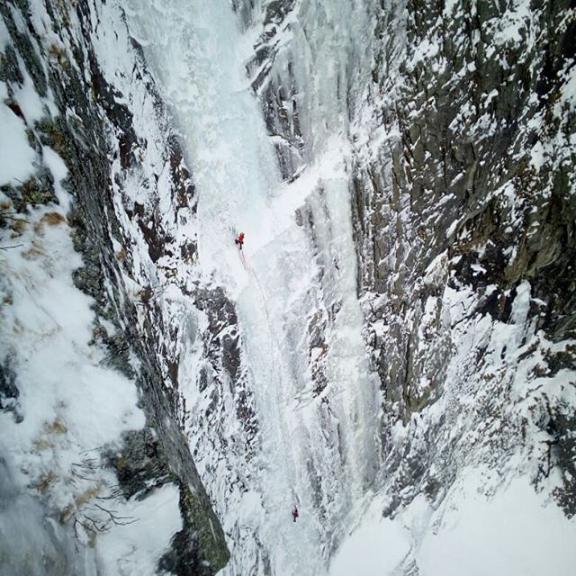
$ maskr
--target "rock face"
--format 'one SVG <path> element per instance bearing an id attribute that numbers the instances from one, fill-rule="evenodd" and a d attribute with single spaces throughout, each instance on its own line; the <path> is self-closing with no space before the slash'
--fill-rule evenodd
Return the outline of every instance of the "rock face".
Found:
<path id="1" fill-rule="evenodd" d="M 574 367 L 574 161 L 574 47 L 571 41 L 576 23 L 570 3 L 506 2 L 498 4 L 440 2 L 432 5 L 416 2 L 357 3 L 346 8 L 287 2 L 239 5 L 238 13 L 247 28 L 261 22 L 262 30 L 248 69 L 274 141 L 283 177 L 293 179 L 327 152 L 322 141 L 336 133 L 351 141 L 349 185 L 358 268 L 357 292 L 365 313 L 365 336 L 382 391 L 381 450 L 385 491 L 391 495 L 390 514 L 422 492 L 438 507 L 463 466 L 487 463 L 499 471 L 512 467 L 512 453 L 523 454 L 519 473 L 528 475 L 538 490 L 546 486 L 568 517 L 574 516 L 573 456 L 570 377 L 564 379 Z M 329 324 L 323 323 L 313 341 L 323 343 Z M 553 469 L 559 474 L 557 482 L 546 483 Z M 394 430 L 402 422 L 402 436 Z"/>
<path id="2" fill-rule="evenodd" d="M 574 366 L 574 182 L 574 47 L 571 41 L 576 25 L 570 3 L 504 2 L 499 4 L 439 2 L 433 5 L 411 2 L 359 3 L 342 17 L 327 6 L 269 2 L 255 15 L 246 4 L 238 10 L 246 25 L 263 19 L 263 30 L 249 68 L 285 178 L 297 178 L 299 169 L 322 154 L 319 134 L 341 131 L 351 140 L 349 184 L 358 264 L 358 293 L 366 315 L 366 336 L 383 393 L 382 456 L 395 508 L 423 491 L 439 503 L 460 466 L 485 460 L 490 450 L 492 465 L 504 467 L 513 448 L 526 454 L 524 470 L 537 485 L 555 468 L 562 478 L 552 492 L 569 517 L 576 513 L 570 495 L 574 492 L 570 417 L 569 384 L 565 381 L 559 394 L 553 392 L 558 372 Z M 316 59 L 330 50 L 339 55 L 329 88 L 316 103 L 309 97 L 309 85 L 326 74 Z M 397 420 L 404 424 L 407 433 L 400 443 L 390 435 Z M 300 41 L 306 36 L 312 55 L 303 57 Z M 485 430 L 484 447 L 472 432 L 478 426 Z M 475 398 L 472 412 L 465 409 L 471 395 Z M 344 19 L 353 39 L 346 38 Z M 428 410 L 438 401 L 442 408 Z"/>
<path id="3" fill-rule="evenodd" d="M 574 21 L 567 5 L 503 4 L 498 9 L 481 3 L 476 6 L 442 6 L 427 11 L 417 3 L 407 3 L 405 15 L 406 44 L 399 73 L 402 80 L 392 116 L 400 137 L 390 148 L 388 170 L 379 163 L 359 166 L 354 195 L 362 199 L 357 214 L 358 238 L 365 242 L 362 231 L 372 228 L 374 252 L 360 252 L 361 289 L 391 296 L 400 288 L 400 296 L 373 312 L 403 329 L 386 343 L 377 362 L 387 398 L 405 421 L 451 389 L 451 365 L 461 352 L 460 330 L 478 334 L 478 323 L 493 322 L 484 341 L 477 342 L 467 360 L 473 372 L 461 375 L 461 396 L 474 383 L 480 396 L 489 388 L 493 398 L 465 426 L 483 425 L 494 428 L 494 443 L 520 443 L 531 455 L 533 480 L 550 471 L 550 449 L 542 450 L 525 430 L 532 426 L 543 432 L 550 423 L 554 431 L 548 441 L 558 448 L 556 464 L 564 479 L 554 491 L 569 516 L 575 512 L 564 496 L 574 491 L 570 473 L 561 460 L 571 433 L 570 426 L 560 431 L 552 423 L 566 415 L 566 397 L 543 391 L 532 395 L 530 381 L 543 377 L 542 386 L 551 385 L 556 373 L 549 364 L 558 349 L 569 363 L 574 318 L 573 299 L 574 201 L 573 150 L 570 134 L 574 133 L 576 115 L 566 85 L 573 72 L 572 50 L 567 39 L 574 31 Z M 461 315 L 445 309 L 455 291 L 471 294 Z M 515 324 L 522 336 L 497 345 L 495 333 Z M 374 70 L 380 90 L 386 92 L 388 69 L 384 64 Z M 522 400 L 518 401 L 510 387 L 511 379 L 521 379 Z M 536 418 L 512 416 L 524 402 Z M 430 471 L 422 470 L 412 481 L 429 482 Z M 373 220 L 376 213 L 383 214 L 390 224 L 378 226 Z M 459 425 L 456 417 L 435 429 Z M 374 207 L 371 215 L 362 206 L 366 203 Z M 436 443 L 435 434 L 431 434 L 429 449 Z M 502 360 L 493 358 L 498 349 Z"/>

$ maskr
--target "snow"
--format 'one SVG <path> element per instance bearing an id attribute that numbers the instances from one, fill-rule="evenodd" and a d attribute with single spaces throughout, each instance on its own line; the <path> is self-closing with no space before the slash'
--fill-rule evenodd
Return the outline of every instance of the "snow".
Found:
<path id="1" fill-rule="evenodd" d="M 444 14 L 448 16 L 452 15 L 455 9 L 459 4 L 459 0 L 447 0 L 445 3 L 444 10 Z"/>
<path id="2" fill-rule="evenodd" d="M 69 194 L 64 189 L 61 182 L 66 179 L 68 175 L 68 170 L 62 158 L 52 149 L 46 146 L 42 150 L 42 155 L 43 161 L 53 174 L 55 192 L 63 212 L 68 213 L 70 206 L 70 201 Z"/>
<path id="3" fill-rule="evenodd" d="M 12 184 L 17 186 L 27 180 L 34 173 L 34 165 L 36 158 L 36 154 L 32 147 L 29 145 L 26 133 L 26 126 L 23 120 L 16 115 L 4 102 L 0 106 L 0 125 L 2 128 L 0 131 L 0 157 L 2 160 L 0 163 L 0 185 L 5 184 Z"/>
<path id="4" fill-rule="evenodd" d="M 363 518 L 361 523 L 342 544 L 334 556 L 330 566 L 329 576 L 348 576 L 355 574 L 366 576 L 384 576 L 395 573 L 395 569 L 399 566 L 410 551 L 411 547 L 409 532 L 397 522 L 392 521 L 382 516 L 382 499 L 376 497 Z"/>
<path id="5" fill-rule="evenodd" d="M 573 108 L 576 107 L 576 74 L 568 72 L 566 74 L 566 80 L 562 88 L 563 99 L 570 104 Z"/>
<path id="6" fill-rule="evenodd" d="M 412 63 L 414 65 L 423 61 L 431 60 L 437 56 L 439 52 L 439 47 L 437 43 L 432 41 L 428 39 L 426 39 L 419 44 L 415 47 Z"/>
<path id="7" fill-rule="evenodd" d="M 15 483 L 41 487 L 37 492 L 59 515 L 68 515 L 70 510 L 81 516 L 85 505 L 92 515 L 98 511 L 89 500 L 82 505 L 87 494 L 107 495 L 117 481 L 107 470 L 89 468 L 81 480 L 76 474 L 86 463 L 87 454 L 97 458 L 99 449 L 111 443 L 118 443 L 121 432 L 141 428 L 145 423 L 143 412 L 137 407 L 138 397 L 134 383 L 118 372 L 104 367 L 104 352 L 91 344 L 94 315 L 91 299 L 76 288 L 72 281 L 72 274 L 83 262 L 75 251 L 63 213 L 44 208 L 31 210 L 27 218 L 29 224 L 21 236 L 12 242 L 16 247 L 2 253 L 4 274 L 0 286 L 3 299 L 11 304 L 2 308 L 2 357 L 17 374 L 17 384 L 20 394 L 14 409 L 22 421 L 8 414 L 0 420 L 2 453 L 9 458 Z M 44 542 L 47 537 L 40 526 L 31 535 L 32 541 Z M 21 499 L 22 505 L 31 514 L 37 514 L 31 499 Z M 122 532 L 126 527 L 117 527 L 111 534 Z M 19 533 L 9 533 L 17 538 Z"/>
<path id="8" fill-rule="evenodd" d="M 494 481 L 490 472 L 482 469 L 468 469 L 462 471 L 459 479 L 440 508 L 433 510 L 422 495 L 392 520 L 382 516 L 384 498 L 376 496 L 358 525 L 340 546 L 330 567 L 330 576 L 343 576 L 354 573 L 364 576 L 393 576 L 401 573 L 414 562 L 421 576 L 491 576 L 495 575 L 526 576 L 541 574 L 571 576 L 576 559 L 576 550 L 572 544 L 576 537 L 576 520 L 567 521 L 560 509 L 534 490 L 526 478 L 515 478 L 494 491 L 485 485 Z"/>
<path id="9" fill-rule="evenodd" d="M 37 121 L 41 120 L 45 115 L 45 101 L 38 94 L 35 90 L 33 83 L 28 73 L 24 70 L 24 82 L 22 86 L 15 91 L 14 98 L 22 110 L 26 122 L 30 125 Z"/>
<path id="10" fill-rule="evenodd" d="M 546 164 L 547 160 L 546 155 L 547 157 L 545 146 L 539 141 L 534 144 L 531 150 L 531 165 L 537 170 L 539 170 Z"/>
<path id="11" fill-rule="evenodd" d="M 171 106 L 185 137 L 186 148 L 194 170 L 194 177 L 200 199 L 198 207 L 198 247 L 205 274 L 215 273 L 223 284 L 233 285 L 238 276 L 244 276 L 231 242 L 235 230 L 247 232 L 247 252 L 266 241 L 274 224 L 267 211 L 267 202 L 279 180 L 272 144 L 268 141 L 262 119 L 252 94 L 240 88 L 245 84 L 241 56 L 233 51 L 241 38 L 234 14 L 225 2 L 210 3 L 210 9 L 180 1 L 161 9 L 153 3 L 135 3 L 132 10 L 143 18 L 132 17 L 132 26 L 139 39 L 149 47 L 146 51 L 160 82 L 164 97 Z"/>
<path id="12" fill-rule="evenodd" d="M 114 440 L 122 430 L 141 427 L 144 423 L 143 414 L 135 408 L 137 398 L 134 386 L 118 373 L 98 366 L 104 356 L 90 346 L 94 313 L 91 309 L 92 300 L 73 285 L 72 272 L 81 265 L 81 257 L 74 251 L 66 224 L 52 225 L 42 220 L 42 210 L 35 214 L 41 224 L 36 231 L 30 230 L 19 240 L 22 245 L 18 248 L 7 252 L 5 266 L 8 274 L 3 283 L 4 293 L 9 294 L 13 304 L 3 312 L 5 327 L 4 336 L 6 345 L 18 359 L 19 386 L 22 396 L 25 424 L 13 427 L 16 436 L 6 435 L 16 445 L 23 441 L 31 442 L 45 422 L 58 417 L 64 421 L 70 433 L 79 437 L 85 448 L 92 449 Z M 118 399 L 114 409 L 110 408 L 110 396 Z M 52 419 L 47 410 L 48 406 L 54 411 Z"/>
<path id="13" fill-rule="evenodd" d="M 432 522 L 439 521 L 432 530 L 427 531 L 416 555 L 422 576 L 457 576 L 464 574 L 471 576 L 489 576 L 495 574 L 505 574 L 509 576 L 527 576 L 541 574 L 553 574 L 557 576 L 571 576 L 576 562 L 576 550 L 572 544 L 576 538 L 576 521 L 567 521 L 562 511 L 551 502 L 546 502 L 529 484 L 526 478 L 516 478 L 492 497 L 485 496 L 479 489 L 476 472 L 468 475 L 461 486 L 456 486 L 453 500 L 442 515 L 435 513 Z"/>
<path id="14" fill-rule="evenodd" d="M 99 538 L 96 551 L 99 563 L 105 574 L 123 576 L 156 576 L 159 558 L 168 550 L 172 537 L 183 528 L 179 512 L 179 489 L 174 485 L 169 484 L 158 489 L 143 501 L 133 500 L 121 508 L 122 515 L 133 520 L 132 523 L 103 535 Z"/>
<path id="15" fill-rule="evenodd" d="M 530 284 L 527 280 L 523 280 L 518 286 L 516 290 L 516 296 L 513 305 L 511 315 L 511 321 L 516 324 L 523 325 L 526 323 L 530 307 L 530 298 L 531 288 Z"/>
<path id="16" fill-rule="evenodd" d="M 106 350 L 94 342 L 95 313 L 93 299 L 74 286 L 73 276 L 83 264 L 81 256 L 75 251 L 66 217 L 73 200 L 63 184 L 69 173 L 63 160 L 55 151 L 45 145 L 38 154 L 29 146 L 25 127 L 57 110 L 52 94 L 40 99 L 23 67 L 24 84 L 12 86 L 15 101 L 21 109 L 25 122 L 4 104 L 0 104 L 0 184 L 19 185 L 43 166 L 51 171 L 58 203 L 28 208 L 22 215 L 14 212 L 6 195 L 0 194 L 3 206 L 20 225 L 5 226 L 1 232 L 0 317 L 0 364 L 15 374 L 19 396 L 6 402 L 10 410 L 0 413 L 0 490 L 3 496 L 0 517 L 0 570 L 43 576 L 49 563 L 62 572 L 81 576 L 153 575 L 174 534 L 183 527 L 179 507 L 179 491 L 176 485 L 165 485 L 142 500 L 125 501 L 118 493 L 118 479 L 101 457 L 101 450 L 118 448 L 124 432 L 139 430 L 146 424 L 135 382 L 110 366 Z M 32 4 L 34 25 L 46 32 L 46 42 L 57 38 L 40 3 Z M 100 17 L 107 19 L 109 33 L 117 39 L 113 29 L 125 30 L 118 6 L 108 5 Z M 88 516 L 106 524 L 107 533 L 92 533 L 81 526 Z M 132 69 L 134 60 L 118 58 L 113 46 L 108 48 L 116 63 Z M 115 525 L 105 509 L 130 520 L 129 526 Z M 113 324 L 103 320 L 99 323 L 111 336 L 116 330 Z M 0 82 L 0 95 L 3 101 L 9 96 L 5 83 Z M 7 32 L 1 23 L 0 34 Z"/>
<path id="17" fill-rule="evenodd" d="M 49 474 L 55 477 L 52 498 L 57 506 L 64 508 L 76 493 L 67 486 L 75 466 L 84 459 L 84 453 L 116 441 L 122 431 L 141 428 L 144 424 L 143 412 L 135 407 L 138 399 L 134 385 L 118 372 L 102 367 L 105 353 L 91 346 L 94 313 L 91 309 L 92 300 L 73 285 L 72 272 L 81 265 L 81 257 L 74 251 L 67 226 L 64 222 L 53 224 L 47 219 L 48 209 L 38 209 L 30 213 L 30 219 L 37 222 L 18 239 L 17 247 L 6 251 L 4 265 L 6 273 L 2 281 L 2 294 L 13 304 L 2 309 L 3 334 L 2 347 L 18 377 L 17 385 L 19 390 L 18 409 L 24 420 L 20 423 L 5 417 L 2 426 L 2 441 L 4 452 L 10 454 L 18 465 L 24 481 L 33 483 L 44 475 Z M 85 489 L 81 482 L 77 490 Z"/>
<path id="18" fill-rule="evenodd" d="M 394 145 L 399 133 L 395 127 L 348 125 L 351 116 L 372 117 L 367 107 L 358 112 L 341 94 L 355 103 L 354 69 L 359 74 L 373 62 L 356 43 L 370 53 L 370 10 L 361 3 L 299 3 L 269 44 L 275 55 L 268 82 L 294 83 L 304 141 L 303 163 L 294 182 L 280 183 L 272 146 L 284 136 L 267 137 L 258 103 L 249 90 L 244 68 L 256 28 L 241 33 L 226 2 L 200 3 L 189 9 L 180 1 L 168 7 L 153 1 L 131 3 L 129 22 L 146 53 L 165 98 L 170 103 L 193 174 L 198 195 L 198 281 L 211 287 L 222 286 L 238 313 L 238 339 L 259 432 L 250 448 L 251 460 L 237 456 L 224 442 L 241 441 L 242 425 L 234 416 L 233 381 L 214 388 L 224 399 L 214 399 L 198 385 L 198 369 L 212 370 L 199 342 L 208 331 L 207 314 L 187 311 L 186 299 L 176 288 L 165 291 L 164 306 L 194 333 L 183 347 L 179 378 L 187 411 L 188 436 L 201 474 L 229 537 L 233 561 L 221 574 L 258 572 L 260 554 L 265 554 L 272 574 L 325 574 L 332 548 L 347 535 L 368 487 L 388 479 L 375 478 L 379 463 L 379 395 L 363 339 L 364 319 L 357 298 L 356 253 L 351 225 L 349 186 L 352 160 L 374 161 L 385 147 Z M 447 326 L 447 349 L 452 354 L 442 398 L 421 416 L 428 427 L 445 417 L 449 444 L 454 441 L 459 462 L 495 458 L 495 466 L 510 472 L 512 464 L 482 441 L 514 416 L 512 405 L 504 416 L 483 420 L 474 412 L 499 401 L 505 407 L 520 388 L 528 367 L 519 360 L 534 341 L 533 327 L 527 324 L 531 287 L 527 281 L 518 286 L 509 323 L 496 322 L 487 314 L 473 314 L 479 299 L 470 289 L 443 288 L 449 264 L 444 253 L 428 266 L 424 282 L 434 295 L 422 297 L 421 338 L 438 323 Z M 546 516 L 563 535 L 571 530 L 556 508 L 527 484 L 511 483 L 488 496 L 478 495 L 473 473 L 470 479 L 464 478 L 437 511 L 419 497 L 392 520 L 380 518 L 384 496 L 379 494 L 357 530 L 343 543 L 330 568 L 331 574 L 397 572 L 416 561 L 423 574 L 437 575 L 460 566 L 459 547 L 478 558 L 495 549 L 488 567 L 503 566 L 523 570 L 515 542 L 502 537 L 514 554 L 504 561 L 492 535 L 503 517 L 526 505 L 531 514 L 525 529 L 538 531 L 537 523 Z M 491 31 L 500 43 L 520 41 L 529 23 L 528 2 L 516 2 Z M 484 98 L 484 114 L 465 102 L 451 127 L 457 132 L 473 121 L 486 133 L 496 129 L 488 106 L 498 94 L 494 90 Z M 441 44 L 432 37 L 415 46 L 412 63 L 438 59 Z M 395 425 L 391 440 L 399 445 L 410 437 L 416 424 Z M 518 194 L 511 183 L 494 192 L 514 205 Z M 213 430 L 202 419 L 213 403 L 221 410 Z M 241 257 L 232 243 L 234 231 L 246 232 L 246 246 Z M 380 337 L 393 331 L 384 318 L 372 326 Z M 296 525 L 290 521 L 289 511 L 297 500 L 303 513 Z M 326 376 L 327 385 L 316 394 L 317 373 Z M 231 486 L 236 468 L 246 491 Z M 459 533 L 478 536 L 477 542 L 460 542 Z M 430 387 L 431 377 L 423 373 L 419 386 Z M 446 14 L 455 12 L 458 2 L 446 2 Z M 456 232 L 459 222 L 453 221 L 446 232 L 449 237 Z M 519 462 L 522 449 L 506 446 Z M 417 486 L 407 486 L 400 496 L 408 498 Z M 477 358 L 485 358 L 486 368 L 476 371 Z M 463 63 L 461 78 L 476 68 Z M 475 263 L 473 271 L 484 276 L 486 269 Z M 314 329 L 323 337 L 311 345 Z M 473 44 L 480 42 L 479 31 L 473 31 Z M 349 144 L 349 131 L 355 135 L 355 148 Z M 517 469 L 530 478 L 528 466 Z M 286 77 L 289 61 L 294 77 Z"/>
<path id="19" fill-rule="evenodd" d="M 0 21 L 0 50 L 4 51 L 10 40 L 10 35 L 8 29 L 7 29 L 3 19 L 1 20 Z"/>
<path id="20" fill-rule="evenodd" d="M 36 500 L 24 489 L 15 484 L 10 471 L 12 463 L 3 459 L 0 463 L 0 492 L 3 496 L 0 511 L 0 569 L 3 575 L 9 576 L 19 574 L 25 574 L 29 576 L 46 576 L 47 565 L 63 571 L 67 568 L 72 574 L 94 576 L 96 572 L 86 568 L 94 564 L 93 551 L 87 550 L 82 558 L 76 558 L 73 542 L 66 538 L 66 529 L 59 524 L 46 518 L 45 511 Z"/>
<path id="21" fill-rule="evenodd" d="M 530 0 L 514 0 L 509 8 L 499 18 L 495 18 L 492 23 L 494 27 L 493 43 L 497 44 L 518 43 L 522 42 L 522 34 L 528 33 L 531 17 Z"/>

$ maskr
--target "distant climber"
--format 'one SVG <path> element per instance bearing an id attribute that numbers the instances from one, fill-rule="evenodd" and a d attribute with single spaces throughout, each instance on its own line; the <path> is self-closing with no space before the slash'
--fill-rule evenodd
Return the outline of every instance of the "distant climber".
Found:
<path id="1" fill-rule="evenodd" d="M 299 513 L 296 505 L 295 505 L 292 511 L 293 522 L 297 522 L 296 521 L 299 516 Z"/>
<path id="2" fill-rule="evenodd" d="M 242 232 L 241 231 L 237 237 L 236 236 L 235 242 L 241 251 L 243 247 L 245 234 Z"/>

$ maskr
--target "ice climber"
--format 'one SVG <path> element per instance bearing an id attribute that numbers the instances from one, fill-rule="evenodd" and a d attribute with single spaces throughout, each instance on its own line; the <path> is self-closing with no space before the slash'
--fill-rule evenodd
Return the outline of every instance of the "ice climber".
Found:
<path id="1" fill-rule="evenodd" d="M 242 232 L 241 231 L 235 240 L 236 245 L 238 246 L 241 251 L 243 246 L 245 234 Z"/>
<path id="2" fill-rule="evenodd" d="M 292 509 L 292 512 L 293 522 L 297 522 L 296 521 L 299 516 L 299 513 L 297 508 L 295 504 L 293 511 Z"/>

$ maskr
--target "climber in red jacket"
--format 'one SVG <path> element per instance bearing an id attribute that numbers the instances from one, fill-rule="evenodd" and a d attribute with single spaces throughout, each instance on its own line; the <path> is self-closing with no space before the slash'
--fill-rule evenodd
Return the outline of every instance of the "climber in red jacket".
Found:
<path id="1" fill-rule="evenodd" d="M 295 504 L 293 511 L 292 512 L 293 522 L 296 522 L 297 518 L 299 517 L 299 513 L 297 508 Z"/>
<path id="2" fill-rule="evenodd" d="M 235 240 L 236 245 L 238 246 L 241 251 L 243 246 L 245 234 L 242 232 L 241 231 Z"/>

